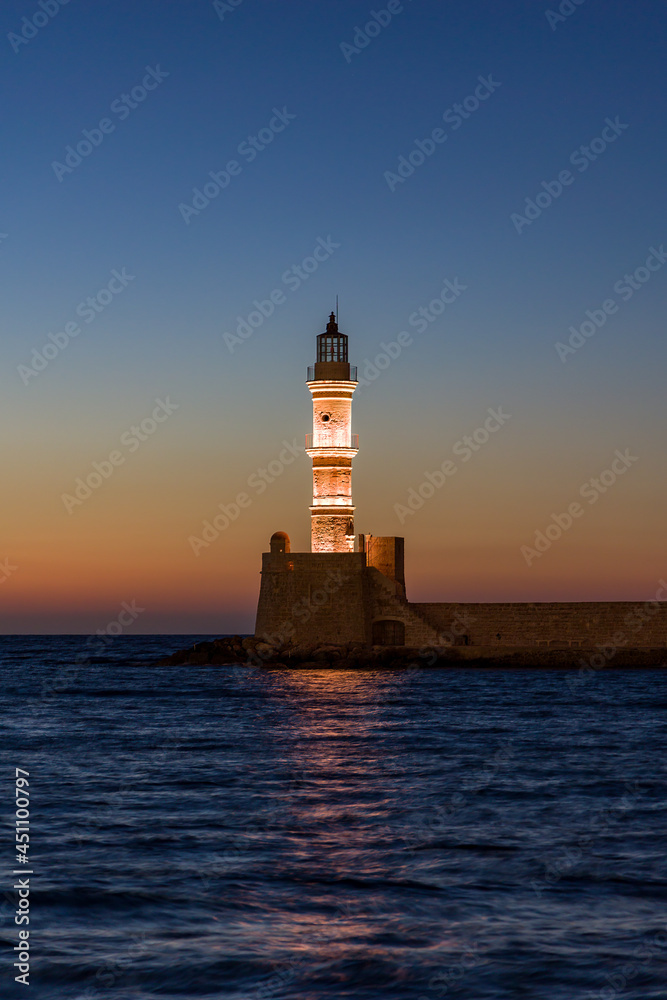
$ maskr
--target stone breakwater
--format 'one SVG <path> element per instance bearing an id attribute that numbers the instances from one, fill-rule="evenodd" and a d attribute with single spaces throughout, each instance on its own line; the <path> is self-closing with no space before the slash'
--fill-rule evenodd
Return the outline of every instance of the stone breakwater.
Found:
<path id="1" fill-rule="evenodd" d="M 572 648 L 464 646 L 435 647 L 371 646 L 355 642 L 343 644 L 322 643 L 318 645 L 277 647 L 254 637 L 236 635 L 197 643 L 160 660 L 157 665 L 241 665 L 279 669 L 319 669 L 323 668 L 354 669 L 448 667 L 566 669 L 579 671 L 582 676 L 589 676 L 601 669 L 618 668 L 667 668 L 667 647 L 625 647 L 609 650 L 607 657 L 597 648 Z"/>

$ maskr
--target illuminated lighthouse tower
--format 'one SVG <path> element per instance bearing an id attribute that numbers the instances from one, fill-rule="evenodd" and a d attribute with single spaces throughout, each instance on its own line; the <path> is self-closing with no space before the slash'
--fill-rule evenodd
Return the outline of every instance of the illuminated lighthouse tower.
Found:
<path id="1" fill-rule="evenodd" d="M 357 384 L 355 368 L 351 368 L 348 359 L 348 337 L 340 332 L 333 311 L 325 332 L 317 336 L 317 359 L 314 367 L 309 367 L 307 384 L 313 399 L 313 433 L 306 436 L 306 451 L 313 461 L 313 500 L 311 508 L 311 552 L 352 552 L 354 548 L 354 507 L 352 503 L 351 481 L 352 461 L 358 450 L 358 435 L 351 435 L 351 401 Z"/>

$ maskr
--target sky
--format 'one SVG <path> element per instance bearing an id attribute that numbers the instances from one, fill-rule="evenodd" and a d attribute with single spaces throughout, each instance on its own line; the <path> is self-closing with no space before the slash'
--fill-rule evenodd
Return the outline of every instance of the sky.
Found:
<path id="1" fill-rule="evenodd" d="M 334 303 L 361 381 L 353 399 L 353 429 L 361 437 L 352 477 L 356 532 L 405 536 L 407 591 L 411 601 L 649 600 L 665 577 L 665 289 L 667 285 L 665 4 L 656 2 L 436 0 L 334 0 L 41 1 L 4 0 L 0 14 L 3 149 L 0 223 L 3 528 L 0 543 L 0 630 L 4 633 L 94 632 L 119 619 L 128 632 L 217 633 L 253 631 L 262 554 L 274 530 L 287 531 L 294 551 L 309 551 L 312 472 L 302 444 L 313 423 L 305 372 Z"/>

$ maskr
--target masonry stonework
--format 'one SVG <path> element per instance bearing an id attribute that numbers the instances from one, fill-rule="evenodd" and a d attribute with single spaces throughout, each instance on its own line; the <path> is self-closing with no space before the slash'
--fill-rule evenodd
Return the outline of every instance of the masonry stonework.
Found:
<path id="1" fill-rule="evenodd" d="M 325 332 L 317 337 L 317 361 L 309 371 L 307 385 L 312 397 L 313 409 L 313 429 L 306 441 L 306 450 L 313 463 L 313 498 L 311 508 L 311 548 L 313 552 L 328 553 L 352 553 L 354 548 L 354 506 L 352 502 L 352 459 L 357 454 L 356 442 L 351 431 L 351 406 L 353 394 L 357 386 L 356 370 L 352 370 L 348 360 L 348 338 L 338 330 L 337 319 L 332 312 Z"/>
<path id="2" fill-rule="evenodd" d="M 607 644 L 617 647 L 667 647 L 667 599 L 641 602 L 485 603 L 411 603 L 406 599 L 402 567 L 402 539 L 377 539 L 376 559 L 386 572 L 371 564 L 368 550 L 354 553 L 291 553 L 274 551 L 263 555 L 261 584 L 255 635 L 278 646 L 289 641 L 298 646 L 355 642 L 369 645 L 395 645 L 445 647 L 453 645 L 524 647 L 537 646 L 584 648 Z M 398 550 L 401 555 L 397 567 L 392 557 Z M 660 594 L 667 598 L 667 584 Z"/>
<path id="3" fill-rule="evenodd" d="M 308 385 L 313 401 L 313 433 L 307 437 L 306 450 L 313 462 L 313 499 L 311 507 L 311 553 L 291 553 L 288 535 L 278 531 L 271 539 L 270 552 L 264 554 L 255 635 L 276 647 L 307 647 L 325 644 L 359 643 L 368 646 L 443 647 L 465 645 L 483 647 L 635 648 L 667 648 L 667 583 L 660 581 L 654 600 L 643 602 L 485 603 L 412 603 L 407 600 L 404 573 L 404 539 L 359 535 L 359 551 L 354 551 L 352 487 L 352 459 L 357 453 L 357 438 L 351 434 L 351 403 L 356 384 L 356 371 L 348 362 L 347 336 L 339 332 L 336 317 L 332 312 L 326 331 L 317 337 L 317 361 L 308 373 Z"/>
<path id="4" fill-rule="evenodd" d="M 255 635 L 275 645 L 355 642 L 370 643 L 370 624 L 367 618 L 369 600 L 364 592 L 367 585 L 363 553 L 292 553 L 266 552 L 262 558 L 262 572 Z"/>

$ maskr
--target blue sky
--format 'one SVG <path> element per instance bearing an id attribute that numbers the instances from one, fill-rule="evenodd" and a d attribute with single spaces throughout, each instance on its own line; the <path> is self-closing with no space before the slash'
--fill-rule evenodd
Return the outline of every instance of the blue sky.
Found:
<path id="1" fill-rule="evenodd" d="M 252 627 L 259 553 L 275 528 L 288 530 L 302 550 L 308 547 L 309 470 L 305 456 L 211 554 L 203 576 L 186 543 L 188 534 L 288 438 L 308 432 L 310 416 L 304 374 L 337 293 L 352 362 L 360 366 L 405 329 L 415 341 L 354 402 L 354 420 L 363 444 L 354 468 L 358 531 L 406 535 L 413 598 L 649 597 L 664 551 L 664 270 L 657 268 L 626 302 L 613 287 L 667 240 L 664 212 L 665 114 L 665 4 L 582 2 L 561 22 L 545 16 L 557 3 L 406 0 L 357 54 L 346 48 L 386 4 L 244 1 L 229 9 L 206 2 L 69 2 L 23 43 L 11 42 L 43 8 L 8 0 L 1 11 L 4 144 L 0 250 L 3 281 L 2 409 L 11 497 L 5 520 L 4 551 L 24 569 L 3 584 L 4 631 L 39 629 L 47 613 L 66 629 L 86 631 L 131 592 L 138 564 L 154 629 L 175 621 L 181 631 Z M 626 445 L 641 451 L 641 462 L 607 500 L 607 509 L 528 571 L 518 549 L 578 486 Z M 405 526 L 398 523 L 394 507 L 452 445 L 500 403 L 513 417 L 451 499 L 442 495 Z M 64 513 L 60 494 L 167 392 L 180 403 L 179 415 L 75 518 Z M 27 386 L 20 368 L 122 269 L 133 278 Z M 563 363 L 554 348 L 611 296 L 620 308 Z M 286 300 L 233 352 L 223 337 L 278 287 Z M 206 207 L 186 222 L 179 208 L 234 158 L 241 169 Z M 573 180 L 519 233 L 511 217 L 568 168 Z M 385 176 L 439 127 L 447 136 L 393 191 Z M 408 318 L 439 296 L 445 278 L 466 287 L 421 333 Z M 53 168 L 104 118 L 114 127 L 68 174 Z M 495 80 L 495 90 L 455 129 L 442 115 L 474 93 L 480 78 Z M 296 289 L 282 276 L 310 256 L 320 240 L 336 247 Z M 276 108 L 289 121 L 249 163 L 238 147 L 275 121 Z M 617 130 L 583 172 L 569 157 L 608 130 L 607 119 L 617 122 Z M 126 113 L 112 110 L 151 71 L 161 81 Z M 215 578 L 230 612 L 192 610 Z M 174 569 L 171 591 L 154 588 L 157 550 Z M 99 552 L 96 578 L 80 561 L 93 543 Z M 65 589 L 54 568 L 64 559 L 69 567 Z"/>

